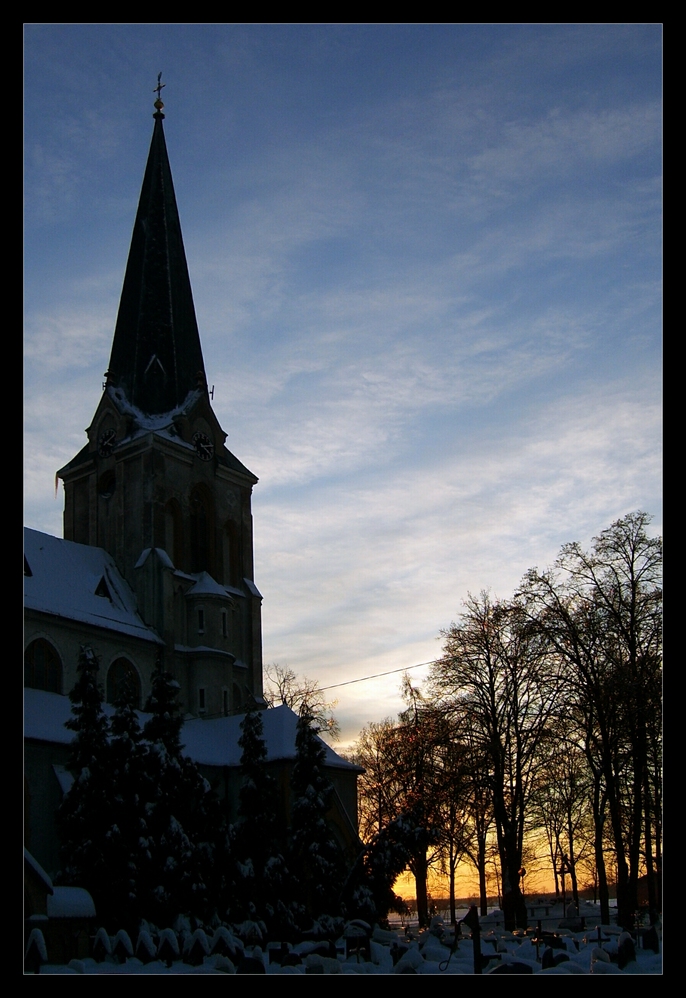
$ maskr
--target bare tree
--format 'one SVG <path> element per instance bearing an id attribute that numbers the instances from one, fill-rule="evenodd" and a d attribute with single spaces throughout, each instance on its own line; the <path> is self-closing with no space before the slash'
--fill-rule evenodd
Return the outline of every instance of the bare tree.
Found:
<path id="1" fill-rule="evenodd" d="M 477 748 L 487 762 L 487 781 L 491 797 L 501 866 L 504 916 L 506 928 L 526 927 L 526 908 L 520 885 L 523 843 L 527 814 L 534 786 L 539 746 L 547 734 L 558 693 L 556 665 L 547 658 L 545 645 L 527 622 L 517 603 L 492 602 L 487 592 L 478 597 L 468 597 L 462 619 L 443 633 L 445 639 L 443 657 L 433 666 L 430 683 L 436 702 L 471 733 Z"/>
<path id="2" fill-rule="evenodd" d="M 265 667 L 264 698 L 269 708 L 284 704 L 300 715 L 306 713 L 310 715 L 319 734 L 334 741 L 340 736 L 340 725 L 333 713 L 338 701 L 326 699 L 317 681 L 296 674 L 293 670 L 274 663 Z"/>
<path id="3" fill-rule="evenodd" d="M 592 778 L 578 744 L 564 737 L 552 739 L 547 752 L 542 752 L 538 772 L 537 788 L 534 796 L 533 819 L 546 831 L 557 895 L 559 891 L 559 875 L 563 871 L 570 876 L 574 903 L 579 906 L 577 867 L 593 849 Z M 557 725 L 563 732 L 567 724 L 563 706 L 557 720 Z"/>
<path id="4" fill-rule="evenodd" d="M 447 767 L 451 741 L 445 717 L 424 700 L 421 693 L 405 676 L 403 683 L 403 696 L 409 707 L 399 715 L 397 723 L 389 719 L 379 724 L 370 724 L 362 732 L 351 758 L 366 770 L 358 782 L 360 833 L 363 841 L 368 842 L 394 822 L 401 822 L 408 853 L 408 866 L 415 879 L 418 920 L 423 926 L 429 922 L 427 882 L 429 869 L 440 857 L 446 815 L 443 810 L 449 778 Z"/>
<path id="5" fill-rule="evenodd" d="M 594 780 L 596 860 L 602 878 L 605 872 L 602 851 L 606 806 L 613 838 L 617 877 L 618 922 L 631 928 L 636 907 L 642 845 L 648 876 L 652 915 L 657 898 L 652 855 L 660 857 L 659 774 L 656 769 L 661 733 L 661 540 L 647 536 L 648 514 L 639 511 L 622 518 L 594 539 L 590 553 L 576 543 L 564 546 L 553 570 L 542 573 L 532 569 L 525 579 L 519 595 L 529 617 L 564 664 L 565 704 Z"/>
<path id="6" fill-rule="evenodd" d="M 363 729 L 349 756 L 350 759 L 365 770 L 358 778 L 358 818 L 360 839 L 367 843 L 401 812 L 405 788 L 400 776 L 402 769 L 400 762 L 402 744 L 397 725 L 390 717 L 381 722 L 372 722 Z"/>

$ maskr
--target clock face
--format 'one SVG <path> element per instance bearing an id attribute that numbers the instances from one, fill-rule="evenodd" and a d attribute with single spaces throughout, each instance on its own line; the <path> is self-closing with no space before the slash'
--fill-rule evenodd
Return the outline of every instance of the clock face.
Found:
<path id="1" fill-rule="evenodd" d="M 111 455 L 116 445 L 116 430 L 111 428 L 101 432 L 98 442 L 98 452 L 101 457 L 106 457 Z"/>
<path id="2" fill-rule="evenodd" d="M 192 442 L 195 450 L 198 457 L 202 460 L 208 461 L 212 459 L 214 452 L 214 445 L 206 433 L 199 431 L 193 435 Z"/>

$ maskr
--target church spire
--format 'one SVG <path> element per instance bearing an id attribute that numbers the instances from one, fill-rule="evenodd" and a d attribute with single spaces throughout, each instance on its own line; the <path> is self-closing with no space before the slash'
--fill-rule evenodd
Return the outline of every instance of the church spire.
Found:
<path id="1" fill-rule="evenodd" d="M 118 389 L 132 405 L 148 415 L 161 415 L 179 407 L 191 391 L 206 386 L 204 366 L 178 212 L 162 124 L 164 117 L 160 91 L 163 84 L 158 81 L 154 129 L 133 232 L 107 375 L 108 385 Z"/>

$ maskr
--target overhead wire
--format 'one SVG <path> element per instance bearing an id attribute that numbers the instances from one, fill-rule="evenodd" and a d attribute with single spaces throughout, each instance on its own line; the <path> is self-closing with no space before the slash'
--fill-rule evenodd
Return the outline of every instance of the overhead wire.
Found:
<path id="1" fill-rule="evenodd" d="M 414 669 L 435 664 L 436 660 L 432 660 L 426 662 L 400 668 L 368 676 L 358 678 L 320 688 L 320 693 L 328 690 L 345 686 L 378 678 L 393 674 L 402 673 Z"/>

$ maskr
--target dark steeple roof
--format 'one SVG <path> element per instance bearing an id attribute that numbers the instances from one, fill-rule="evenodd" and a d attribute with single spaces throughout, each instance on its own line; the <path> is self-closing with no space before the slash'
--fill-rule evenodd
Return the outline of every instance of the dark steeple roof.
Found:
<path id="1" fill-rule="evenodd" d="M 158 109 L 132 238 L 107 375 L 109 385 L 119 388 L 130 403 L 149 415 L 161 415 L 181 406 L 190 391 L 206 384 L 202 354 L 179 218 L 162 124 L 163 114 Z"/>

